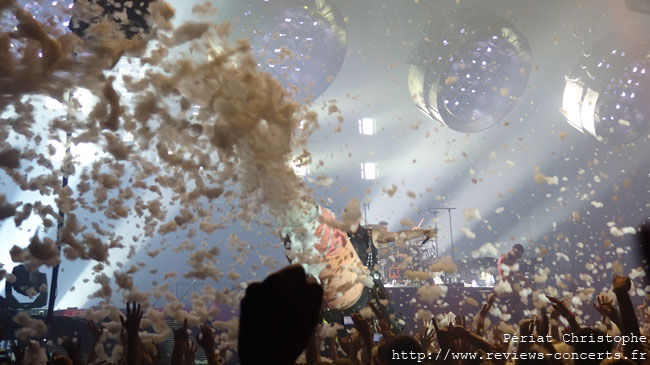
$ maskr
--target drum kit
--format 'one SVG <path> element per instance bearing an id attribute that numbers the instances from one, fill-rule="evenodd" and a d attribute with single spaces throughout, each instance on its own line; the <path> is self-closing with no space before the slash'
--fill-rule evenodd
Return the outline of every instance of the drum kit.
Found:
<path id="1" fill-rule="evenodd" d="M 456 274 L 452 276 L 441 273 L 430 273 L 428 268 L 439 259 L 436 241 L 431 240 L 423 244 L 417 240 L 412 240 L 401 246 L 391 243 L 388 248 L 380 251 L 378 263 L 381 279 L 386 287 L 418 287 L 427 284 L 440 284 L 463 283 L 463 286 L 484 288 L 493 287 L 498 278 L 497 265 L 498 259 L 493 257 L 480 257 L 472 259 L 464 259 L 455 262 L 458 268 Z M 534 272 L 534 263 L 529 260 L 522 259 L 519 263 L 519 271 L 526 277 L 532 276 Z M 408 271 L 420 273 L 429 273 L 429 278 L 422 281 L 422 275 L 417 275 L 417 279 L 408 275 Z"/>
<path id="2" fill-rule="evenodd" d="M 423 242 L 420 237 L 419 239 L 409 240 L 402 244 L 390 243 L 388 247 L 380 251 L 378 263 L 380 274 L 381 272 L 382 281 L 386 287 L 415 287 L 423 285 L 428 282 L 442 282 L 435 273 L 430 273 L 430 280 L 422 280 L 420 276 L 416 279 L 406 274 L 409 271 L 421 273 L 424 272 L 429 272 L 429 268 L 438 258 L 437 240 L 429 239 Z"/>

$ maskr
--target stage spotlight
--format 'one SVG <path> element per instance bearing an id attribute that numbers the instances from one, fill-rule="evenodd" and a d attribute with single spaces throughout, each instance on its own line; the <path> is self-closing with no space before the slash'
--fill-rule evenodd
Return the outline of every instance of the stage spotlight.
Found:
<path id="1" fill-rule="evenodd" d="M 347 48 L 347 32 L 343 17 L 330 0 L 270 0 L 260 1 L 256 0 L 237 5 L 237 11 L 244 14 L 241 25 L 250 41 L 254 52 L 257 56 L 260 68 L 272 75 L 300 101 L 315 99 L 324 92 L 337 75 L 343 63 Z"/>
<path id="2" fill-rule="evenodd" d="M 650 14 L 650 0 L 625 0 L 625 2 L 627 9 L 633 12 L 636 12 L 646 14 Z"/>
<path id="3" fill-rule="evenodd" d="M 514 29 L 513 25 L 481 8 L 464 8 L 431 20 L 424 39 L 410 57 L 409 90 L 417 106 L 429 117 L 442 122 L 452 129 L 462 132 L 477 132 L 485 129 L 500 121 L 514 106 L 525 90 L 531 67 L 531 52 L 526 39 Z"/>
<path id="4" fill-rule="evenodd" d="M 615 37 L 611 36 L 596 44 L 589 57 L 584 56 L 572 72 L 566 76 L 566 80 L 561 111 L 572 126 L 584 133 L 589 134 L 608 144 L 622 144 L 630 142 L 645 134 L 650 128 L 650 55 L 650 43 L 643 41 L 618 41 Z"/>

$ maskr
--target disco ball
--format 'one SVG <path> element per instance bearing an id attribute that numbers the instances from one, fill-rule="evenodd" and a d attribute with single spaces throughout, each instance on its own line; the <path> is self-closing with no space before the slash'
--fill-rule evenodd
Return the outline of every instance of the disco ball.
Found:
<path id="1" fill-rule="evenodd" d="M 73 0 L 64 0 L 34 1 L 18 0 L 17 4 L 32 15 L 36 20 L 44 24 L 61 32 L 62 33 L 66 31 L 70 20 L 73 6 Z M 13 13 L 5 8 L 0 19 L 0 25 L 4 31 L 14 31 L 18 23 Z"/>
<path id="2" fill-rule="evenodd" d="M 250 40 L 253 51 L 257 57 L 259 67 L 273 76 L 300 101 L 315 99 L 323 93 L 339 72 L 344 60 L 347 48 L 347 32 L 342 15 L 330 0 L 266 0 L 258 1 L 240 2 L 239 11 L 244 14 L 240 26 Z"/>
<path id="3" fill-rule="evenodd" d="M 566 78 L 563 100 L 562 111 L 570 124 L 581 132 L 591 135 L 607 143 L 614 144 L 624 144 L 635 140 L 650 130 L 650 91 L 650 43 L 644 41 L 622 42 L 611 36 L 597 44 L 589 56 L 583 56 L 578 65 Z"/>
<path id="4" fill-rule="evenodd" d="M 464 8 L 432 20 L 423 40 L 410 56 L 409 83 L 409 90 L 417 106 L 428 116 L 445 124 L 452 129 L 462 132 L 478 132 L 495 124 L 501 120 L 510 112 L 524 92 L 529 77 L 531 66 L 531 53 L 527 42 L 523 36 L 518 33 L 510 23 L 480 8 Z"/>
<path id="5" fill-rule="evenodd" d="M 148 10 L 150 3 L 155 0 L 90 0 L 89 4 L 98 6 L 102 14 L 100 16 L 89 9 L 79 8 L 75 8 L 72 18 L 69 25 L 70 30 L 82 38 L 86 38 L 85 30 L 92 24 L 97 23 L 103 18 L 106 17 L 118 24 L 120 29 L 126 38 L 130 39 L 137 34 L 145 33 L 149 31 L 150 26 L 146 19 L 149 14 Z"/>

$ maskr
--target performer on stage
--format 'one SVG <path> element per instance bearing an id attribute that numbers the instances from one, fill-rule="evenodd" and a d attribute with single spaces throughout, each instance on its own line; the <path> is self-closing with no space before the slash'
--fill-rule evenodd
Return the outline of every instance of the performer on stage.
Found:
<path id="1" fill-rule="evenodd" d="M 377 245 L 387 244 L 391 242 L 396 242 L 405 241 L 418 238 L 428 239 L 435 237 L 436 233 L 435 229 L 429 228 L 415 228 L 411 230 L 406 230 L 394 232 L 388 232 L 387 227 L 387 222 L 383 221 L 376 225 L 362 226 L 358 220 L 355 228 L 351 229 L 347 234 L 349 240 L 353 245 L 358 256 L 364 266 L 368 269 L 374 285 L 371 287 L 366 286 L 362 295 L 354 306 L 346 310 L 335 310 L 330 307 L 325 314 L 326 319 L 339 321 L 345 315 L 357 312 L 368 305 L 372 299 L 376 307 L 393 317 L 393 327 L 396 332 L 400 332 L 402 328 L 399 322 L 399 316 L 394 312 L 393 307 L 390 303 L 377 266 Z"/>
<path id="2" fill-rule="evenodd" d="M 377 244 L 386 244 L 392 242 L 406 241 L 417 238 L 429 239 L 435 237 L 437 231 L 432 228 L 417 228 L 395 232 L 387 232 L 387 222 L 383 221 L 376 225 L 371 225 L 367 227 L 361 226 L 359 222 L 354 230 L 347 232 L 349 239 L 353 244 L 360 258 L 364 264 L 373 274 L 378 275 L 377 268 Z M 378 277 L 373 276 L 373 278 L 378 279 Z"/>
<path id="3" fill-rule="evenodd" d="M 282 233 L 289 260 L 302 265 L 307 273 L 317 277 L 323 286 L 328 309 L 324 314 L 326 321 L 342 322 L 344 316 L 356 313 L 369 305 L 371 298 L 375 301 L 377 307 L 391 313 L 385 290 L 377 272 L 377 243 L 386 243 L 394 241 L 401 241 L 421 237 L 428 238 L 435 237 L 436 229 L 426 228 L 394 232 L 388 232 L 385 227 L 378 229 L 369 229 L 360 225 L 360 221 L 352 225 L 347 233 L 332 226 L 337 226 L 334 214 L 315 204 L 311 212 L 299 212 L 295 215 L 308 213 L 304 216 L 297 216 L 292 226 L 285 227 Z"/>
<path id="4" fill-rule="evenodd" d="M 499 280 L 508 281 L 512 285 L 518 284 L 518 280 L 525 280 L 525 279 L 518 269 L 518 262 L 524 254 L 524 247 L 520 244 L 515 244 L 510 251 L 500 257 L 497 263 L 498 276 Z"/>

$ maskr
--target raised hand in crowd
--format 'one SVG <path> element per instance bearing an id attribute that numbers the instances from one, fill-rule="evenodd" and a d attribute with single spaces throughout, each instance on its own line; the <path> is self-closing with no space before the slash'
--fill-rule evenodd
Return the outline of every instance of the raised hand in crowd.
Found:
<path id="1" fill-rule="evenodd" d="M 355 365 L 359 365 L 361 364 L 359 356 L 358 356 L 363 346 L 361 336 L 357 333 L 350 336 L 348 357 L 350 361 L 352 361 Z"/>
<path id="2" fill-rule="evenodd" d="M 384 339 L 387 339 L 394 335 L 392 327 L 392 323 L 389 316 L 385 310 L 381 309 L 372 301 L 370 301 L 369 305 L 378 320 L 377 329 L 379 333 L 381 333 Z"/>
<path id="3" fill-rule="evenodd" d="M 163 354 L 165 353 L 165 349 L 164 344 L 163 342 L 156 344 L 152 339 L 151 344 L 151 346 L 155 353 L 151 355 L 151 359 L 152 365 L 162 365 L 163 363 Z"/>
<path id="4" fill-rule="evenodd" d="M 202 324 L 200 327 L 200 332 L 196 335 L 195 339 L 197 344 L 202 348 L 206 356 L 209 365 L 217 365 L 220 358 L 219 354 L 215 350 L 215 333 L 209 326 Z"/>
<path id="5" fill-rule="evenodd" d="M 550 325 L 548 316 L 545 307 L 544 307 L 540 309 L 540 316 L 536 319 L 535 324 L 537 331 L 538 335 L 546 337 L 549 333 L 549 327 Z"/>
<path id="6" fill-rule="evenodd" d="M 493 346 L 500 352 L 507 352 L 509 346 L 509 342 L 504 341 L 504 332 L 498 327 L 500 326 L 494 326 L 492 329 L 492 338 L 494 339 L 494 343 Z"/>
<path id="7" fill-rule="evenodd" d="M 426 353 L 430 352 L 430 348 L 434 340 L 435 336 L 435 332 L 432 326 L 432 321 L 423 321 L 423 328 L 415 335 L 422 348 L 422 351 Z"/>
<path id="8" fill-rule="evenodd" d="M 186 365 L 193 365 L 195 361 L 196 352 L 197 348 L 198 348 L 196 344 L 190 341 L 189 346 L 185 347 L 184 360 L 183 364 Z"/>
<path id="9" fill-rule="evenodd" d="M 23 365 L 23 361 L 25 357 L 25 350 L 26 346 L 21 345 L 20 342 L 12 340 L 11 342 L 10 340 L 10 348 L 15 358 L 15 365 Z"/>
<path id="10" fill-rule="evenodd" d="M 616 275 L 613 279 L 613 291 L 616 296 L 617 302 L 619 306 L 620 325 L 619 328 L 621 333 L 628 335 L 633 335 L 640 336 L 640 330 L 638 320 L 629 293 L 631 286 L 631 281 L 629 277 Z M 644 350 L 639 342 L 628 342 L 623 348 L 623 353 L 630 358 L 635 351 L 639 352 Z"/>
<path id="11" fill-rule="evenodd" d="M 494 293 L 492 293 L 488 295 L 487 303 L 484 304 L 478 314 L 482 317 L 486 317 L 494 303 L 496 297 Z"/>
<path id="12" fill-rule="evenodd" d="M 557 298 L 547 295 L 546 296 L 552 304 L 553 308 L 558 314 L 566 319 L 569 323 L 571 330 L 574 332 L 578 331 L 581 328 L 577 321 L 575 314 L 565 305 L 563 301 L 562 301 Z"/>
<path id="13" fill-rule="evenodd" d="M 433 318 L 432 323 L 436 335 L 437 343 L 438 341 L 438 346 L 442 352 L 446 351 L 451 349 L 451 340 L 448 329 L 440 329 L 437 322 L 436 318 Z"/>
<path id="14" fill-rule="evenodd" d="M 372 357 L 373 337 L 371 327 L 369 321 L 364 319 L 360 314 L 356 313 L 351 315 L 355 328 L 359 334 L 361 345 L 362 354 L 361 358 L 361 362 L 365 364 L 370 362 Z"/>
<path id="15" fill-rule="evenodd" d="M 139 331 L 141 320 L 143 315 L 140 304 L 135 302 L 131 303 L 127 302 L 126 315 L 126 319 L 120 314 L 120 320 L 125 331 L 126 335 L 126 365 L 139 365 L 142 360 L 142 355 L 140 343 Z"/>
<path id="16" fill-rule="evenodd" d="M 184 364 L 186 355 L 190 346 L 189 336 L 188 331 L 188 324 L 187 319 L 184 319 L 183 326 L 178 328 L 174 329 L 173 333 L 174 337 L 174 345 L 171 356 L 171 362 L 175 364 Z"/>
<path id="17" fill-rule="evenodd" d="M 639 325 L 629 293 L 631 286 L 631 281 L 629 277 L 616 275 L 613 279 L 613 291 L 616 296 L 619 307 L 619 313 L 621 325 L 619 328 L 622 333 L 631 333 L 639 335 L 640 334 Z"/>
<path id="18" fill-rule="evenodd" d="M 74 338 L 66 336 L 61 336 L 62 345 L 65 349 L 69 357 L 72 361 L 73 365 L 83 365 L 81 346 L 81 338 Z"/>
<path id="19" fill-rule="evenodd" d="M 601 315 L 604 324 L 607 318 L 613 323 L 620 329 L 621 327 L 620 317 L 618 311 L 614 305 L 614 300 L 610 298 L 606 295 L 599 295 L 597 298 L 597 303 L 594 303 L 594 307 Z"/>
<path id="20" fill-rule="evenodd" d="M 454 319 L 449 328 L 450 332 L 450 336 L 455 340 L 455 348 L 459 351 L 468 351 L 468 342 L 464 341 L 464 337 L 465 333 L 471 331 L 466 326 L 466 319 L 464 315 L 454 314 Z"/>
<path id="21" fill-rule="evenodd" d="M 97 359 L 96 347 L 97 343 L 99 343 L 103 334 L 103 327 L 97 326 L 94 322 L 89 320 L 87 323 L 87 327 L 91 334 L 94 341 L 89 353 L 88 358 L 88 363 L 91 363 Z"/>
<path id="22" fill-rule="evenodd" d="M 455 351 L 468 352 L 474 351 L 474 349 L 479 349 L 484 352 L 494 352 L 495 348 L 486 340 L 482 337 L 472 333 L 470 329 L 462 325 L 450 325 L 447 331 L 447 333 L 449 340 L 456 344 Z M 464 320 L 457 319 L 455 323 L 464 324 Z"/>
<path id="23" fill-rule="evenodd" d="M 485 321 L 490 310 L 493 305 L 495 298 L 494 292 L 488 296 L 488 301 L 484 304 L 479 312 L 479 316 L 477 325 L 476 334 L 481 335 L 483 335 L 485 323 Z"/>
<path id="24" fill-rule="evenodd" d="M 456 314 L 455 316 L 454 314 L 454 324 L 455 326 L 459 326 L 463 328 L 467 328 L 466 324 L 466 320 L 465 316 L 460 314 Z"/>
<path id="25" fill-rule="evenodd" d="M 519 325 L 519 336 L 529 336 L 533 334 L 535 326 L 535 319 L 529 319 L 522 320 Z M 525 352 L 529 352 L 528 351 L 531 345 L 530 341 L 519 341 L 517 344 L 517 353 Z"/>
<path id="26" fill-rule="evenodd" d="M 317 326 L 316 330 L 313 331 L 311 335 L 305 351 L 306 359 L 306 365 L 314 365 L 320 362 L 320 347 L 321 341 L 319 337 L 319 326 Z"/>
<path id="27" fill-rule="evenodd" d="M 305 348 L 312 332 L 317 324 L 323 296 L 323 289 L 317 283 L 308 280 L 303 268 L 298 265 L 293 265 L 272 274 L 260 283 L 253 283 L 247 288 L 245 296 L 241 302 L 241 309 L 238 345 L 240 360 L 243 365 L 272 363 L 278 365 L 293 364 L 299 355 Z"/>
<path id="28" fill-rule="evenodd" d="M 560 312 L 555 308 L 553 306 L 550 315 L 549 314 L 550 319 L 550 330 L 552 339 L 556 341 L 561 341 L 560 332 L 560 321 L 559 323 L 560 316 Z"/>
<path id="29" fill-rule="evenodd" d="M 343 351 L 347 354 L 347 358 L 352 364 L 356 365 L 360 365 L 358 354 L 362 347 L 361 339 L 358 332 L 355 332 L 346 337 L 338 337 L 340 346 Z M 332 351 L 335 352 L 336 348 Z"/>
<path id="30" fill-rule="evenodd" d="M 556 350 L 553 345 L 552 341 L 547 341 L 549 335 L 550 325 L 550 321 L 544 306 L 540 311 L 540 316 L 535 319 L 535 327 L 537 335 L 544 337 L 544 341 L 541 342 L 541 346 L 545 349 L 547 353 L 551 354 L 555 354 Z M 554 358 L 548 360 L 552 363 L 560 363 L 562 362 Z"/>
<path id="31" fill-rule="evenodd" d="M 141 320 L 143 316 L 143 312 L 141 310 L 141 305 L 138 303 L 132 302 L 134 303 L 127 302 L 126 311 L 126 318 L 120 314 L 120 320 L 124 329 L 126 330 L 127 336 L 133 334 L 139 334 L 139 329 Z"/>

